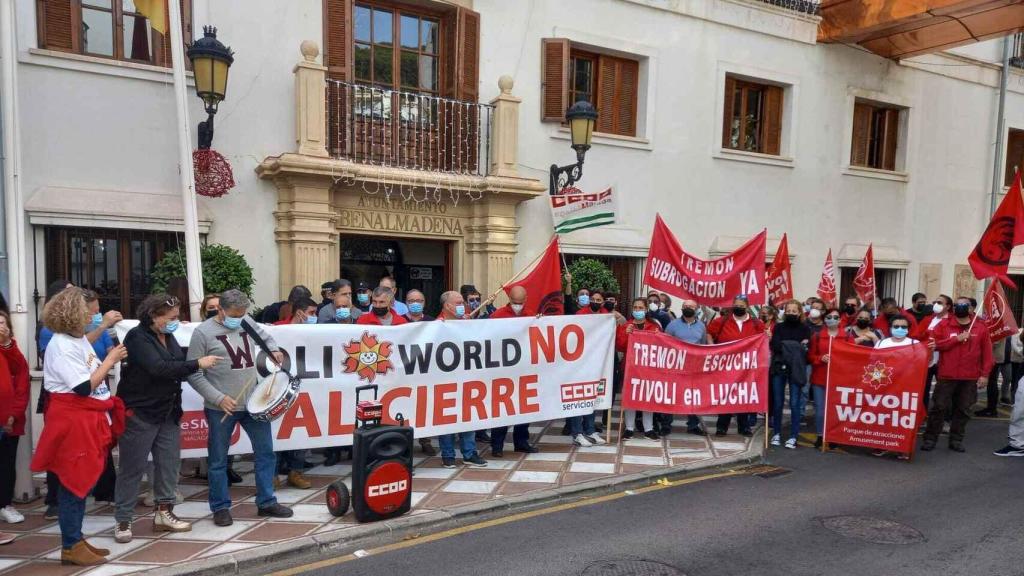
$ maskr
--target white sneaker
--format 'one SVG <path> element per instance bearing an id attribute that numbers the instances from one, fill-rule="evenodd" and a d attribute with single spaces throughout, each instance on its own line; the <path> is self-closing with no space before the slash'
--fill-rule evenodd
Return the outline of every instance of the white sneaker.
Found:
<path id="1" fill-rule="evenodd" d="M 588 436 L 587 439 L 594 445 L 603 445 L 607 443 L 600 434 L 595 433 Z"/>
<path id="2" fill-rule="evenodd" d="M 119 522 L 115 524 L 114 538 L 117 543 L 125 544 L 131 542 L 133 535 L 131 522 Z"/>
<path id="3" fill-rule="evenodd" d="M 781 444 L 781 439 L 779 434 L 774 434 L 771 438 L 770 442 L 772 446 L 780 446 Z"/>
<path id="4" fill-rule="evenodd" d="M 12 524 L 17 523 L 25 522 L 25 517 L 12 506 L 8 505 L 0 510 L 0 517 L 4 522 Z"/>
<path id="5" fill-rule="evenodd" d="M 795 438 L 791 438 L 787 440 L 785 444 L 785 448 L 790 449 L 795 449 L 797 446 L 797 439 Z"/>
<path id="6" fill-rule="evenodd" d="M 582 434 L 578 434 L 573 438 L 573 442 L 576 446 L 583 447 L 590 447 L 593 445 L 591 441 L 587 439 L 587 437 Z"/>

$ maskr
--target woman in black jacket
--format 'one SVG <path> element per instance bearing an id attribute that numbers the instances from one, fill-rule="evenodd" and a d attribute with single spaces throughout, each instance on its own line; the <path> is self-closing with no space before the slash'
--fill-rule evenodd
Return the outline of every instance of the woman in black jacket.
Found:
<path id="1" fill-rule="evenodd" d="M 120 543 L 131 542 L 132 515 L 138 500 L 141 477 L 148 470 L 148 456 L 152 452 L 154 473 L 151 481 L 155 495 L 156 508 L 153 531 L 185 532 L 191 530 L 191 524 L 176 517 L 173 512 L 180 465 L 181 382 L 189 375 L 201 369 L 210 368 L 221 359 L 215 355 L 189 361 L 173 334 L 179 325 L 180 300 L 167 294 L 156 294 L 148 297 L 141 303 L 138 312 L 140 324 L 128 332 L 124 340 L 129 358 L 122 371 L 117 394 L 124 402 L 127 411 L 126 428 L 118 442 L 120 458 L 115 493 L 115 540 Z"/>
<path id="2" fill-rule="evenodd" d="M 778 447 L 781 443 L 782 419 L 787 383 L 790 395 L 791 423 L 789 437 L 785 444 L 788 449 L 796 449 L 802 407 L 802 389 L 807 383 L 807 349 L 811 336 L 811 331 L 804 321 L 801 303 L 795 299 L 785 302 L 782 322 L 778 324 L 772 332 L 770 344 L 772 357 L 770 370 L 772 390 L 772 414 L 771 425 L 773 429 L 771 444 Z"/>

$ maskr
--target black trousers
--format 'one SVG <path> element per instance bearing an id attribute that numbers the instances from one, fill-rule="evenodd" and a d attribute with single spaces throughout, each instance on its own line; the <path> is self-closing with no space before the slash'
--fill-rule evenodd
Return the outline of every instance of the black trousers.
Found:
<path id="1" fill-rule="evenodd" d="M 941 433 L 946 414 L 952 409 L 952 419 L 949 438 L 950 442 L 962 442 L 964 438 L 967 424 L 971 417 L 971 409 L 977 398 L 977 380 L 949 380 L 939 379 L 936 384 L 931 405 L 928 411 L 927 426 L 924 435 L 924 440 L 936 441 Z"/>
<path id="2" fill-rule="evenodd" d="M 737 421 L 737 430 L 740 432 L 749 431 L 751 427 L 750 422 L 750 413 L 735 414 Z M 723 432 L 727 432 L 733 416 L 733 414 L 722 414 L 718 416 L 716 427 L 717 431 Z"/>
<path id="3" fill-rule="evenodd" d="M 17 451 L 20 437 L 4 435 L 0 440 L 0 508 L 4 508 L 12 503 L 14 489 L 16 476 L 16 465 Z"/>

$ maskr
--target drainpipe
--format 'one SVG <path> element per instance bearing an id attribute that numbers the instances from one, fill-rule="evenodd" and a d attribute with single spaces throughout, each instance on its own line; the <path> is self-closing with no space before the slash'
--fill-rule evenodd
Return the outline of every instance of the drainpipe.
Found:
<path id="1" fill-rule="evenodd" d="M 1011 46 L 1014 35 L 1004 37 L 1002 65 L 997 113 L 995 151 L 993 165 L 993 176 L 990 203 L 989 221 L 995 211 L 997 198 L 1002 189 L 1002 178 L 1003 168 L 1002 163 L 1005 134 L 1005 105 L 1009 73 L 1009 63 L 1011 51 Z"/>
<path id="2" fill-rule="evenodd" d="M 0 292 L 5 296 L 10 293 L 9 287 L 8 266 L 6 212 L 7 197 L 5 185 L 6 181 L 5 176 L 8 164 L 4 133 L 4 114 L 0 113 Z M 0 111 L 6 106 L 6 96 L 0 91 Z"/>

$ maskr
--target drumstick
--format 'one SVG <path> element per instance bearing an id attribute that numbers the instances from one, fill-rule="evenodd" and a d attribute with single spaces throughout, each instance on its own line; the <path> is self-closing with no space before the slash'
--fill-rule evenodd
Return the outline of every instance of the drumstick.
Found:
<path id="1" fill-rule="evenodd" d="M 242 390 L 237 397 L 232 399 L 237 403 L 239 399 L 245 396 L 248 390 L 256 380 L 255 374 L 250 381 L 244 386 Z M 231 414 L 226 411 L 220 422 L 224 423 L 229 416 Z"/>

